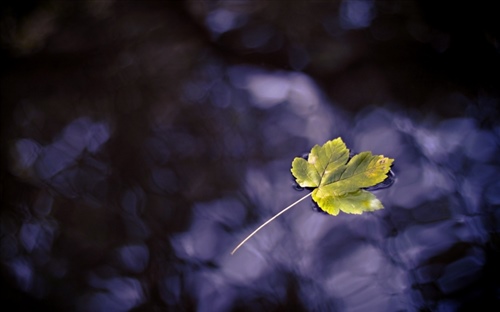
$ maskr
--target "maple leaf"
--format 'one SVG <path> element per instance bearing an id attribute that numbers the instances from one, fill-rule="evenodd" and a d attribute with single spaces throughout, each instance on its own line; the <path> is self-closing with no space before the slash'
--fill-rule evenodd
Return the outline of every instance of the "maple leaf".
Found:
<path id="1" fill-rule="evenodd" d="M 381 202 L 371 193 L 363 189 L 377 184 L 385 180 L 394 160 L 380 155 L 374 155 L 370 152 L 363 152 L 353 156 L 349 161 L 349 151 L 340 137 L 327 142 L 323 146 L 315 145 L 310 152 L 307 160 L 297 157 L 293 160 L 291 171 L 300 187 L 314 188 L 311 196 L 321 209 L 330 214 L 336 215 L 341 211 L 354 214 L 360 214 L 365 211 L 371 211 L 383 208 Z"/>
<path id="2" fill-rule="evenodd" d="M 349 151 L 340 137 L 333 140 L 327 141 L 323 146 L 315 145 L 306 159 L 297 157 L 292 161 L 291 171 L 295 178 L 298 185 L 304 188 L 313 188 L 312 192 L 304 196 L 279 212 L 246 237 L 230 254 L 233 254 L 249 239 L 261 229 L 282 214 L 311 195 L 313 199 L 322 210 L 332 215 L 337 215 L 341 211 L 352 214 L 360 214 L 366 211 L 372 211 L 384 208 L 382 204 L 372 193 L 364 189 L 385 181 L 387 177 L 394 159 L 388 158 L 381 155 L 374 155 L 368 151 L 360 153 L 349 159 Z"/>

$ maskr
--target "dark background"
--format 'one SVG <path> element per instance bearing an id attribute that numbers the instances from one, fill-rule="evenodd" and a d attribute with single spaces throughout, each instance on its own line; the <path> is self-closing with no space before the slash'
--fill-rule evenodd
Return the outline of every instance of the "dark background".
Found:
<path id="1" fill-rule="evenodd" d="M 500 202 L 500 125 L 499 121 L 500 21 L 493 1 L 344 0 L 278 1 L 10 1 L 1 4 L 1 195 L 1 302 L 12 311 L 480 311 L 496 311 L 500 306 L 499 260 Z M 395 185 L 376 192 L 386 209 L 360 216 L 341 214 L 337 218 L 313 211 L 311 202 L 301 204 L 271 224 L 232 256 L 228 254 L 237 243 L 267 218 L 305 194 L 295 191 L 289 169 L 293 158 L 309 151 L 312 146 L 340 136 L 354 152 L 368 150 L 394 158 Z"/>

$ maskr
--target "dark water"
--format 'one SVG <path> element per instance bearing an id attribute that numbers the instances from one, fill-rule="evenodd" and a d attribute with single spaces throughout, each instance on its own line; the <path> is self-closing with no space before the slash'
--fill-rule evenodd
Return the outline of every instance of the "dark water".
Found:
<path id="1" fill-rule="evenodd" d="M 497 311 L 500 306 L 500 211 L 499 22 L 490 4 L 443 2 L 346 0 L 342 1 L 149 1 L 7 2 L 2 14 L 2 190 L 1 231 L 2 305 L 11 305 L 10 311 Z M 262 230 L 231 257 L 230 251 L 261 223 L 308 192 L 295 190 L 289 167 L 293 158 L 309 151 L 312 146 L 340 136 L 353 151 L 368 151 L 394 158 L 394 184 L 374 191 L 386 209 L 361 215 L 331 216 L 315 212 L 310 200 L 301 203 Z"/>

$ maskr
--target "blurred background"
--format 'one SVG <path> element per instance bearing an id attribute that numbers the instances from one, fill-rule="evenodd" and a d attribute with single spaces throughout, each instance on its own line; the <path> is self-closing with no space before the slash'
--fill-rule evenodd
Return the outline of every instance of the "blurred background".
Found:
<path id="1" fill-rule="evenodd" d="M 500 20 L 491 1 L 308 0 L 277 1 L 249 0 L 124 1 L 102 0 L 58 1 L 3 1 L 0 19 L 1 69 L 1 197 L 0 223 L 1 303 L 14 311 L 496 311 L 500 308 L 500 111 Z M 232 256 L 230 251 L 261 223 L 308 192 L 294 189 L 290 169 L 293 158 L 308 152 L 312 146 L 340 136 L 354 153 L 368 150 L 394 159 L 395 184 L 375 192 L 386 209 L 361 215 L 331 216 L 314 211 L 311 199 L 303 202 L 271 223 Z"/>

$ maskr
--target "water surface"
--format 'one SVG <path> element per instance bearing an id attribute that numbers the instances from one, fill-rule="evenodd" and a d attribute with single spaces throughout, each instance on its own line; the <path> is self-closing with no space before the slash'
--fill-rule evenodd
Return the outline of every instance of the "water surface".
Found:
<path id="1" fill-rule="evenodd" d="M 185 1 L 43 3 L 24 8 L 11 3 L 2 21 L 22 29 L 4 37 L 5 71 L 2 75 L 2 136 L 3 156 L 1 230 L 2 300 L 24 311 L 465 311 L 500 306 L 499 265 L 500 201 L 500 130 L 498 105 L 499 39 L 490 10 L 470 3 L 471 8 L 456 6 L 450 16 L 446 6 L 428 7 L 416 1 L 394 2 L 354 0 L 310 3 L 292 0 L 289 5 L 257 1 L 253 3 Z M 268 225 L 232 256 L 230 251 L 262 222 L 307 193 L 295 189 L 290 169 L 293 158 L 308 152 L 312 146 L 340 136 L 354 153 L 369 150 L 395 159 L 393 184 L 373 190 L 386 209 L 360 215 L 339 214 L 335 217 L 316 212 L 312 201 L 306 200 Z M 465 27 L 461 16 L 472 20 Z"/>

